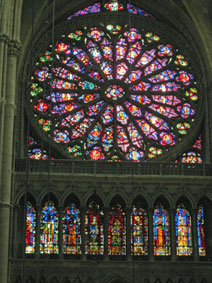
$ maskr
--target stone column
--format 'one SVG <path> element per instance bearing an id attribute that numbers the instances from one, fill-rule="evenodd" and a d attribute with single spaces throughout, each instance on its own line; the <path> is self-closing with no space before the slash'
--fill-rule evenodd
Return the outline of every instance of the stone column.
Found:
<path id="1" fill-rule="evenodd" d="M 11 40 L 8 45 L 8 63 L 7 70 L 6 99 L 4 121 L 3 149 L 2 158 L 2 167 L 1 190 L 1 195 L 0 218 L 0 283 L 7 283 L 8 265 L 8 256 L 9 234 L 9 225 L 10 213 L 11 203 L 10 205 L 11 197 L 11 190 L 12 168 L 13 139 L 14 123 L 15 104 L 16 86 L 16 78 L 17 62 L 17 58 L 20 52 L 20 45 L 16 40 Z"/>
<path id="2" fill-rule="evenodd" d="M 5 96 L 6 81 L 7 59 L 7 50 L 8 46 L 9 38 L 6 34 L 0 34 L 0 63 L 1 61 L 0 68 L 0 181 L 1 179 L 2 158 L 3 146 L 4 126 L 5 104 L 6 103 Z"/>
<path id="3" fill-rule="evenodd" d="M 171 240 L 171 253 L 172 261 L 176 261 L 176 230 L 175 219 L 176 209 L 170 209 L 170 224 L 171 228 L 170 226 L 171 237 L 170 242 Z"/>
<path id="4" fill-rule="evenodd" d="M 149 226 L 148 224 L 149 228 L 149 236 L 148 240 L 149 252 L 148 250 L 149 254 L 149 259 L 150 261 L 154 261 L 154 257 L 153 244 L 153 208 L 150 208 L 148 212 L 148 220 Z"/>

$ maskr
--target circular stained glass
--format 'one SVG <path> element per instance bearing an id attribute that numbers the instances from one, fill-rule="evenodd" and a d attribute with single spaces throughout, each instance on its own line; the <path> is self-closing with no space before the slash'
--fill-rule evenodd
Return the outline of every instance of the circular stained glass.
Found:
<path id="1" fill-rule="evenodd" d="M 29 95 L 36 123 L 40 130 L 47 139 L 53 138 L 53 146 L 65 156 L 76 158 L 96 160 L 125 160 L 140 161 L 161 158 L 174 149 L 187 137 L 194 126 L 199 113 L 198 104 L 200 99 L 198 85 L 192 72 L 191 64 L 185 53 L 148 28 L 129 27 L 125 25 L 115 25 L 107 24 L 88 26 L 80 28 L 74 28 L 55 43 L 55 48 L 53 56 L 48 49 L 40 58 L 33 73 L 32 83 Z"/>

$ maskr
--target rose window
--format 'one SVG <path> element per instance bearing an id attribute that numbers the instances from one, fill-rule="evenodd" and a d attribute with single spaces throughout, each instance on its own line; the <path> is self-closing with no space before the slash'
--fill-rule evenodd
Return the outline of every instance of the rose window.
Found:
<path id="1" fill-rule="evenodd" d="M 173 150 L 177 150 L 180 143 L 186 140 L 195 124 L 199 113 L 198 103 L 200 99 L 197 80 L 192 72 L 193 68 L 187 54 L 155 32 L 145 27 L 140 28 L 136 25 L 129 28 L 128 25 L 94 24 L 93 25 L 75 28 L 65 34 L 55 44 L 54 54 L 49 50 L 45 51 L 38 61 L 33 74 L 30 95 L 30 100 L 33 110 L 33 119 L 40 134 L 44 136 L 47 141 L 51 140 L 52 147 L 64 157 L 98 160 L 126 160 L 141 161 L 166 157 Z"/>

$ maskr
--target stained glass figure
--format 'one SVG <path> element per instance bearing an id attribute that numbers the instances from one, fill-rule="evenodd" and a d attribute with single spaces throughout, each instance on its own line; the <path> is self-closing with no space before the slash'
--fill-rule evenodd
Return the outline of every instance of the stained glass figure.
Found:
<path id="1" fill-rule="evenodd" d="M 193 250 L 192 245 L 192 238 L 191 221 L 191 217 L 189 211 L 188 211 L 183 203 L 180 203 L 177 208 L 176 213 L 175 219 L 176 229 L 176 254 L 179 256 L 188 256 L 192 255 Z"/>
<path id="2" fill-rule="evenodd" d="M 164 208 L 162 204 L 158 204 L 154 210 L 153 217 L 153 239 L 154 255 L 157 256 L 167 256 L 171 255 L 170 234 L 170 221 L 168 211 Z"/>
<path id="3" fill-rule="evenodd" d="M 201 95 L 196 77 L 186 69 L 193 70 L 192 65 L 187 57 L 179 47 L 169 43 L 168 39 L 159 36 L 153 24 L 149 30 L 146 26 L 141 28 L 122 24 L 117 25 L 110 23 L 100 25 L 91 23 L 83 27 L 74 27 L 63 34 L 55 44 L 54 57 L 48 49 L 38 59 L 32 74 L 32 82 L 28 95 L 34 116 L 33 122 L 38 123 L 40 135 L 44 135 L 46 140 L 53 139 L 53 147 L 69 158 L 74 157 L 92 160 L 110 160 L 114 155 L 119 156 L 120 160 L 143 161 L 161 158 L 176 148 L 190 134 L 192 129 L 196 124 L 196 119 L 199 115 Z M 127 9 L 130 13 L 149 17 L 148 21 L 157 21 L 146 12 L 130 4 L 126 5 L 126 1 L 110 0 L 95 3 L 81 10 L 70 16 L 69 20 L 92 13 L 92 18 L 103 9 L 105 13 L 112 17 Z M 36 156 L 42 156 L 39 151 Z M 44 83 L 47 88 L 44 92 Z M 53 134 L 49 135 L 51 128 Z"/>
<path id="4" fill-rule="evenodd" d="M 89 255 L 103 255 L 104 249 L 104 233 L 103 229 L 104 225 L 104 214 L 102 209 L 98 203 L 92 200 L 89 204 L 88 209 L 85 215 L 85 253 Z"/>
<path id="5" fill-rule="evenodd" d="M 34 254 L 35 252 L 35 243 L 36 225 L 36 212 L 34 208 L 30 202 L 27 202 L 26 210 L 27 208 L 26 215 L 26 224 L 25 241 L 25 253 L 28 254 Z"/>
<path id="6" fill-rule="evenodd" d="M 109 214 L 109 219 L 108 240 L 108 254 L 111 255 L 126 255 L 126 216 L 121 204 L 117 202 L 112 205 L 112 208 Z"/>
<path id="7" fill-rule="evenodd" d="M 131 249 L 132 255 L 138 256 L 139 255 L 148 255 L 148 217 L 146 212 L 143 208 L 138 205 L 133 205 L 133 211 L 131 215 Z"/>
<path id="8" fill-rule="evenodd" d="M 206 252 L 205 237 L 205 233 L 204 210 L 203 205 L 200 205 L 197 214 L 197 226 L 198 238 L 198 242 L 199 256 L 206 256 Z"/>
<path id="9" fill-rule="evenodd" d="M 80 212 L 75 203 L 71 202 L 69 206 L 63 211 L 63 217 L 62 221 L 63 225 L 63 253 L 66 254 L 76 255 L 77 254 L 81 254 L 81 244 L 80 223 Z"/>
<path id="10" fill-rule="evenodd" d="M 40 228 L 40 253 L 43 254 L 57 254 L 59 253 L 58 240 L 58 213 L 53 202 L 51 201 L 47 201 L 49 202 L 46 202 L 41 211 Z"/>

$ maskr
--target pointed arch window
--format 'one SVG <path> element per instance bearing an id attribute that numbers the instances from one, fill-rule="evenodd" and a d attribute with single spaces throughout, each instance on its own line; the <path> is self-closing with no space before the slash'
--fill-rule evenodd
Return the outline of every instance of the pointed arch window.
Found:
<path id="1" fill-rule="evenodd" d="M 170 223 L 169 214 L 168 212 L 161 203 L 160 203 L 155 206 L 155 207 L 153 215 L 153 237 L 154 255 L 157 256 L 167 256 L 171 255 L 170 236 Z"/>
<path id="2" fill-rule="evenodd" d="M 117 201 L 113 203 L 111 207 L 111 211 L 109 213 L 109 219 L 108 240 L 108 254 L 111 255 L 126 255 L 126 215 L 124 210 L 123 209 L 123 205 L 118 201 Z"/>
<path id="3" fill-rule="evenodd" d="M 26 210 L 27 208 L 26 215 L 26 219 L 25 242 L 25 253 L 28 254 L 34 254 L 35 252 L 35 244 L 36 226 L 36 213 L 35 209 L 31 203 L 28 200 Z"/>
<path id="4" fill-rule="evenodd" d="M 206 256 L 206 252 L 205 237 L 205 232 L 204 215 L 204 210 L 203 205 L 202 203 L 199 207 L 197 214 L 197 224 L 198 242 L 198 246 L 199 256 Z"/>
<path id="5" fill-rule="evenodd" d="M 77 254 L 81 254 L 81 245 L 80 224 L 80 211 L 75 202 L 71 202 L 69 206 L 64 209 L 63 214 L 62 225 L 63 223 L 63 253 L 66 254 L 73 254 L 73 255 Z"/>
<path id="6" fill-rule="evenodd" d="M 143 208 L 142 207 L 140 203 L 133 205 L 133 210 L 131 216 L 131 249 L 132 255 L 148 255 L 148 217 L 145 209 Z"/>
<path id="7" fill-rule="evenodd" d="M 192 255 L 193 250 L 192 245 L 192 238 L 191 221 L 191 217 L 189 212 L 185 205 L 182 203 L 180 203 L 177 208 L 176 213 L 175 221 L 176 225 L 176 254 L 179 256 L 188 256 Z"/>
<path id="8" fill-rule="evenodd" d="M 47 201 L 44 205 L 41 212 L 40 234 L 40 253 L 43 254 L 57 254 L 59 253 L 58 240 L 58 212 L 53 201 Z"/>
<path id="9" fill-rule="evenodd" d="M 103 255 L 104 249 L 104 230 L 103 232 L 104 226 L 104 213 L 99 203 L 95 201 L 91 201 L 88 206 L 88 208 L 85 215 L 85 253 L 89 255 Z"/>

